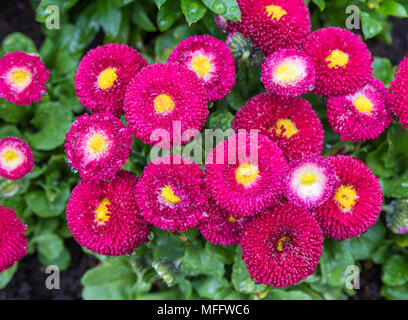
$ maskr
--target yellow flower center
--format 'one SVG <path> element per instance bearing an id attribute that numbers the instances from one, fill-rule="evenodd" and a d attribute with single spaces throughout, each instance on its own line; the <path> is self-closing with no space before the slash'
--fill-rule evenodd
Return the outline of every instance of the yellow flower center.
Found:
<path id="1" fill-rule="evenodd" d="M 159 94 L 154 100 L 154 108 L 156 112 L 160 114 L 167 111 L 173 111 L 174 109 L 174 102 L 172 98 L 169 95 L 165 94 Z"/>
<path id="2" fill-rule="evenodd" d="M 301 178 L 301 184 L 304 185 L 309 186 L 313 185 L 316 181 L 317 179 L 316 175 L 311 172 L 306 172 Z"/>
<path id="3" fill-rule="evenodd" d="M 17 85 L 22 85 L 26 83 L 31 79 L 31 75 L 24 71 L 20 70 L 17 70 L 12 73 L 11 78 L 12 82 Z"/>
<path id="4" fill-rule="evenodd" d="M 98 78 L 98 84 L 100 88 L 104 90 L 109 88 L 113 86 L 114 83 L 117 78 L 116 69 L 114 68 L 107 68 L 101 72 Z"/>
<path id="5" fill-rule="evenodd" d="M 276 76 L 279 80 L 284 81 L 290 81 L 296 78 L 299 74 L 299 73 L 298 69 L 294 66 L 290 64 L 286 64 L 284 65 L 279 67 L 276 73 Z"/>
<path id="6" fill-rule="evenodd" d="M 278 240 L 277 245 L 277 250 L 280 252 L 284 251 L 285 247 L 285 246 L 290 240 L 290 238 L 285 236 L 283 237 L 282 237 Z"/>
<path id="7" fill-rule="evenodd" d="M 4 157 L 4 158 L 7 163 L 11 163 L 17 160 L 18 159 L 18 155 L 13 151 L 9 150 L 5 152 Z"/>
<path id="8" fill-rule="evenodd" d="M 197 56 L 192 59 L 192 64 L 191 64 L 193 69 L 199 76 L 204 77 L 211 69 L 211 63 L 207 57 L 200 55 L 202 56 Z"/>
<path id="9" fill-rule="evenodd" d="M 98 223 L 98 224 L 103 225 L 110 219 L 110 213 L 107 206 L 111 205 L 111 202 L 106 197 L 104 198 L 103 198 L 99 205 L 95 210 L 95 217 Z"/>
<path id="10" fill-rule="evenodd" d="M 329 62 L 328 66 L 331 68 L 335 68 L 336 69 L 340 67 L 346 67 L 349 61 L 349 55 L 344 52 L 340 50 L 336 49 L 337 50 L 333 50 L 330 55 L 326 57 L 326 62 Z"/>
<path id="11" fill-rule="evenodd" d="M 276 128 L 276 132 L 278 135 L 282 135 L 288 138 L 289 138 L 298 133 L 299 131 L 296 127 L 294 123 L 289 119 L 280 119 L 277 121 Z"/>
<path id="12" fill-rule="evenodd" d="M 239 219 L 235 219 L 231 214 L 228 220 L 230 221 L 228 222 L 235 222 L 241 219 L 237 218 Z"/>
<path id="13" fill-rule="evenodd" d="M 266 6 L 267 15 L 269 18 L 270 16 L 272 20 L 275 19 L 278 21 L 285 15 L 288 13 L 280 6 L 274 5 L 268 5 L 270 6 Z"/>
<path id="14" fill-rule="evenodd" d="M 335 199 L 337 203 L 339 208 L 344 211 L 348 211 L 352 209 L 356 204 L 356 201 L 358 197 L 357 194 L 356 190 L 351 186 L 340 186 L 336 191 L 335 195 Z"/>
<path id="15" fill-rule="evenodd" d="M 259 173 L 258 168 L 254 165 L 253 164 L 245 163 L 246 164 L 242 164 L 237 168 L 236 173 L 236 178 L 237 182 L 243 185 L 246 185 L 251 183 L 254 182 L 257 177 Z"/>
<path id="16" fill-rule="evenodd" d="M 181 198 L 176 195 L 175 194 L 171 186 L 169 185 L 167 185 L 162 188 L 161 193 L 162 198 L 171 204 L 175 204 L 181 202 Z"/>
<path id="17" fill-rule="evenodd" d="M 373 109 L 373 105 L 369 99 L 364 96 L 359 96 L 354 100 L 353 104 L 360 113 L 365 113 L 369 115 L 370 115 Z"/>
<path id="18" fill-rule="evenodd" d="M 103 151 L 106 147 L 107 143 L 105 137 L 97 135 L 93 137 L 92 138 L 89 143 L 89 148 L 95 153 L 99 153 Z"/>

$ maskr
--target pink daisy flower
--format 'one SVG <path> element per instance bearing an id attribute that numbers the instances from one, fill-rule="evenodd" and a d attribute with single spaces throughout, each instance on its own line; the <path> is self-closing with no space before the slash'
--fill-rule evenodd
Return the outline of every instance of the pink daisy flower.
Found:
<path id="1" fill-rule="evenodd" d="M 239 132 L 239 133 L 218 144 L 214 150 L 208 153 L 205 168 L 205 176 L 207 189 L 210 195 L 220 207 L 236 217 L 252 216 L 260 212 L 266 208 L 276 204 L 281 200 L 282 194 L 280 174 L 287 163 L 285 158 L 282 152 L 276 144 L 265 136 L 256 134 Z M 249 150 L 249 156 L 246 155 Z"/>
<path id="2" fill-rule="evenodd" d="M 235 83 L 235 63 L 231 52 L 227 45 L 221 41 L 209 35 L 199 35 L 184 39 L 170 55 L 168 59 L 168 63 L 180 63 L 190 70 L 194 72 L 203 83 L 208 92 L 208 101 L 214 101 L 221 99 L 230 92 Z"/>
<path id="3" fill-rule="evenodd" d="M 347 30 L 336 27 L 327 27 L 313 32 L 304 42 L 303 50 L 312 58 L 316 74 L 315 88 L 314 92 L 321 96 L 340 96 L 350 94 L 354 92 L 366 84 L 371 79 L 372 71 L 372 56 L 365 43 L 356 35 Z"/>
<path id="4" fill-rule="evenodd" d="M 361 160 L 348 156 L 338 155 L 327 158 L 335 168 L 338 178 L 333 195 L 322 205 L 313 211 L 322 229 L 324 236 L 332 239 L 341 240 L 358 236 L 366 232 L 369 228 L 375 224 L 378 219 L 381 210 L 383 197 L 380 184 L 378 179 L 372 172 Z"/>
<path id="5" fill-rule="evenodd" d="M 247 217 L 239 218 L 232 216 L 231 214 L 224 210 L 213 201 L 210 201 L 210 204 L 208 214 L 208 218 L 198 227 L 205 239 L 215 244 L 222 245 L 234 245 L 239 244 L 241 236 L 242 231 L 246 224 L 252 219 Z"/>
<path id="6" fill-rule="evenodd" d="M 392 112 L 388 105 L 389 93 L 381 81 L 373 78 L 370 82 L 352 94 L 338 97 L 332 97 L 327 100 L 327 116 L 330 124 L 335 132 L 339 134 L 342 140 L 359 141 L 364 141 L 377 138 L 382 132 L 391 125 L 393 118 Z"/>
<path id="7" fill-rule="evenodd" d="M 231 125 L 234 130 L 243 129 L 259 129 L 261 134 L 265 135 L 277 143 L 282 150 L 289 162 L 308 154 L 321 154 L 323 148 L 324 136 L 323 125 L 312 108 L 311 104 L 307 100 L 300 98 L 285 98 L 269 93 L 262 93 L 253 97 L 245 103 L 245 105 L 238 110 Z"/>
<path id="8" fill-rule="evenodd" d="M 277 287 L 285 287 L 293 285 L 313 274 L 319 262 L 323 247 L 323 239 L 321 230 L 316 220 L 307 210 L 294 206 L 289 203 L 283 203 L 265 214 L 255 217 L 244 229 L 241 240 L 242 256 L 250 275 L 256 282 Z"/>
<path id="9" fill-rule="evenodd" d="M 178 64 L 167 64 L 157 63 L 148 66 L 136 75 L 129 85 L 126 94 L 124 108 L 129 127 L 137 137 L 147 144 L 154 145 L 153 137 L 157 130 L 168 132 L 172 144 L 182 144 L 186 143 L 194 137 L 190 135 L 188 141 L 173 141 L 174 136 L 173 127 L 177 122 L 180 126 L 180 135 L 182 138 L 186 131 L 196 130 L 197 134 L 204 126 L 209 113 L 207 105 L 206 91 L 202 83 L 193 72 Z M 169 144 L 164 143 L 164 148 L 170 149 Z"/>
<path id="10" fill-rule="evenodd" d="M 27 231 L 27 227 L 22 223 L 22 219 L 18 219 L 15 211 L 4 207 L 0 205 L 0 273 L 7 269 L 11 267 L 18 261 L 26 255 L 27 249 L 27 244 L 28 240 L 25 235 Z"/>
<path id="11" fill-rule="evenodd" d="M 75 239 L 79 244 L 96 253 L 103 255 L 116 256 L 130 254 L 143 243 L 149 241 L 148 237 L 151 229 L 149 224 L 145 222 L 140 214 L 136 203 L 134 199 L 134 194 L 137 182 L 137 178 L 133 173 L 121 170 L 113 180 L 106 182 L 100 182 L 94 183 L 82 181 L 73 189 L 72 193 L 67 205 L 67 223 L 70 231 Z"/>
<path id="12" fill-rule="evenodd" d="M 172 155 L 157 159 L 149 164 L 145 169 L 139 181 L 135 195 L 136 200 L 146 221 L 166 231 L 184 231 L 196 227 L 207 215 L 207 202 L 208 200 L 204 184 L 204 175 L 202 169 L 196 164 L 187 159 Z"/>
<path id="13" fill-rule="evenodd" d="M 45 69 L 45 64 L 41 61 L 40 57 L 36 55 L 31 55 L 21 51 L 15 51 L 7 54 L 0 59 L 0 97 L 4 98 L 8 101 L 20 105 L 30 105 L 41 100 L 42 96 L 46 94 L 46 83 L 49 77 L 49 70 Z"/>
<path id="14" fill-rule="evenodd" d="M 226 33 L 230 34 L 231 33 L 239 32 L 240 30 L 240 23 L 235 21 L 228 20 L 222 16 L 217 14 L 214 15 L 214 20 L 219 29 L 220 29 Z"/>
<path id="15" fill-rule="evenodd" d="M 278 95 L 287 96 L 299 96 L 308 92 L 314 89 L 315 75 L 314 68 L 310 58 L 301 51 L 294 49 L 279 49 L 269 56 L 266 59 L 262 66 L 261 80 L 263 83 L 266 90 L 269 90 Z"/>
<path id="16" fill-rule="evenodd" d="M 395 80 L 391 82 L 390 92 L 391 92 L 390 100 L 390 104 L 392 109 L 399 118 L 399 122 L 403 125 L 404 128 L 408 128 L 408 56 L 406 56 L 398 66 L 398 71 L 395 76 Z"/>
<path id="17" fill-rule="evenodd" d="M 334 168 L 330 161 L 318 155 L 309 155 L 294 161 L 290 162 L 283 172 L 282 176 L 283 180 L 283 192 L 285 197 L 293 204 L 297 206 L 309 209 L 320 205 L 326 201 L 333 193 L 335 185 L 337 181 L 336 173 Z"/>
<path id="18" fill-rule="evenodd" d="M 147 65 L 147 61 L 141 57 L 138 51 L 131 47 L 124 44 L 107 44 L 90 50 L 83 58 L 80 62 L 75 78 L 75 83 L 76 93 L 80 102 L 89 109 L 95 112 L 110 112 L 116 116 L 122 115 L 123 102 L 125 95 L 127 85 L 140 70 Z"/>
<path id="19" fill-rule="evenodd" d="M 68 165 L 78 171 L 81 178 L 92 181 L 103 180 L 108 180 L 114 177 L 121 167 L 125 164 L 132 149 L 131 145 L 132 141 L 131 132 L 123 124 L 120 120 L 108 113 L 97 113 L 91 116 L 84 114 L 73 123 L 71 129 L 67 134 L 65 146 L 65 150 L 68 160 Z"/>
<path id="20" fill-rule="evenodd" d="M 6 179 L 18 180 L 23 177 L 28 173 L 31 173 L 34 166 L 34 160 L 32 151 L 26 142 L 17 138 L 13 137 L 6 137 L 0 141 L 0 176 Z"/>
<path id="21" fill-rule="evenodd" d="M 303 0 L 237 0 L 241 11 L 241 27 L 242 33 L 250 39 L 254 41 L 255 46 L 259 46 L 263 53 L 267 56 L 280 48 L 295 48 L 300 46 L 302 40 L 310 34 L 311 30 L 311 25 L 310 14 Z"/>

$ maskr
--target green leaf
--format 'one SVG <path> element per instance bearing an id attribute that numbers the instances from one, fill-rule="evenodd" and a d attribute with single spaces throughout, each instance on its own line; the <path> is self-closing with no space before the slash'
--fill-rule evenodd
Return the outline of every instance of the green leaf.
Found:
<path id="1" fill-rule="evenodd" d="M 160 9 L 157 15 L 157 23 L 158 27 L 161 32 L 168 30 L 181 16 L 182 14 L 180 10 L 180 4 L 178 0 L 168 0 Z"/>
<path id="2" fill-rule="evenodd" d="M 31 241 L 31 243 L 36 244 L 39 252 L 47 261 L 50 260 L 56 259 L 61 253 L 64 248 L 63 240 L 59 237 L 56 235 L 52 233 L 47 233 L 34 237 Z"/>
<path id="3" fill-rule="evenodd" d="M 408 300 L 408 286 L 404 285 L 405 286 L 395 286 L 383 285 L 381 289 L 381 295 L 390 300 Z"/>
<path id="4" fill-rule="evenodd" d="M 221 262 L 224 264 L 232 264 L 234 260 L 236 252 L 236 247 L 234 246 L 228 246 L 216 245 L 211 243 L 207 241 L 205 246 L 206 252 L 207 250 L 208 255 Z"/>
<path id="5" fill-rule="evenodd" d="M 236 1 L 237 0 L 202 0 L 202 1 L 211 11 L 224 17 L 229 20 L 236 21 L 240 21 L 241 17 L 241 13 L 238 5 Z"/>
<path id="6" fill-rule="evenodd" d="M 127 299 L 131 289 L 136 280 L 136 276 L 133 272 L 130 267 L 123 265 L 101 265 L 87 271 L 81 280 L 81 284 L 84 286 L 82 293 L 83 298 L 87 300 L 120 300 Z"/>
<path id="7" fill-rule="evenodd" d="M 182 11 L 186 18 L 189 25 L 198 21 L 202 19 L 206 13 L 207 11 L 206 7 L 204 6 L 200 0 L 181 0 L 181 7 Z"/>
<path id="8" fill-rule="evenodd" d="M 227 279 L 217 280 L 211 277 L 206 277 L 200 279 L 193 282 L 193 288 L 196 290 L 200 297 L 207 299 L 221 299 L 225 296 L 228 291 L 229 285 Z"/>
<path id="9" fill-rule="evenodd" d="M 405 285 L 408 281 L 408 262 L 406 257 L 399 255 L 394 255 L 386 261 L 383 267 L 383 273 L 382 278 L 383 282 L 391 286 L 400 286 Z"/>
<path id="10" fill-rule="evenodd" d="M 388 58 L 380 57 L 374 57 L 373 66 L 373 76 L 378 79 L 382 81 L 383 83 L 387 85 L 391 81 L 393 80 L 395 71 L 393 70 L 392 65 L 389 59 Z"/>
<path id="11" fill-rule="evenodd" d="M 154 32 L 157 31 L 156 27 L 149 17 L 144 8 L 140 3 L 134 3 L 132 7 L 132 11 L 131 18 L 132 22 L 137 25 L 140 29 L 150 32 Z"/>
<path id="12" fill-rule="evenodd" d="M 52 150 L 64 143 L 66 134 L 70 128 L 72 120 L 72 113 L 69 107 L 56 102 L 46 102 L 40 104 L 31 123 L 40 130 L 35 133 L 26 133 L 29 143 L 35 148 L 41 150 Z"/>
<path id="13" fill-rule="evenodd" d="M 400 18 L 404 18 L 408 17 L 408 12 L 406 8 L 401 4 L 395 1 L 391 1 L 387 0 L 383 2 L 382 1 L 379 7 L 376 11 L 383 14 L 388 15 L 395 16 Z"/>
<path id="14" fill-rule="evenodd" d="M 384 197 L 397 198 L 407 198 L 408 196 L 408 170 L 401 175 L 397 177 L 389 179 L 381 179 L 380 181 L 382 185 L 382 189 Z"/>
<path id="15" fill-rule="evenodd" d="M 112 0 L 97 0 L 97 18 L 103 29 L 106 35 L 106 36 L 114 38 L 117 36 L 119 31 L 122 15 L 120 8 L 118 8 Z"/>
<path id="16" fill-rule="evenodd" d="M 363 11 L 360 11 L 361 22 L 362 24 L 362 28 L 365 39 L 369 39 L 374 37 L 380 33 L 382 32 L 383 26 L 380 21 L 375 18 L 371 13 Z"/>
<path id="17" fill-rule="evenodd" d="M 204 248 L 188 248 L 183 258 L 182 263 L 180 269 L 183 274 L 191 276 L 206 275 L 212 276 L 217 279 L 221 279 L 224 274 L 224 264 L 214 259 L 208 254 Z"/>
<path id="18" fill-rule="evenodd" d="M 21 139 L 24 140 L 24 137 L 15 125 L 4 125 L 0 126 L 0 139 L 4 139 L 6 137 L 16 137 Z"/>
<path id="19" fill-rule="evenodd" d="M 231 123 L 234 118 L 234 116 L 231 112 L 218 110 L 216 111 L 211 113 L 208 119 L 207 126 L 210 129 L 221 129 L 225 131 L 226 130 L 231 128 Z"/>
<path id="20" fill-rule="evenodd" d="M 266 298 L 268 300 L 312 300 L 311 296 L 300 290 L 296 290 L 288 291 L 281 289 L 274 289 L 270 290 Z"/>
<path id="21" fill-rule="evenodd" d="M 12 280 L 14 273 L 17 271 L 18 267 L 18 263 L 15 263 L 11 268 L 7 269 L 2 272 L 0 272 L 0 290 L 6 287 L 8 283 Z"/>
<path id="22" fill-rule="evenodd" d="M 259 292 L 265 290 L 266 286 L 262 284 L 256 284 L 256 282 L 252 280 L 248 272 L 245 264 L 242 259 L 241 248 L 238 246 L 232 270 L 231 281 L 234 288 L 239 292 L 245 294 L 250 294 Z"/>
<path id="23" fill-rule="evenodd" d="M 354 261 L 352 256 L 343 242 L 328 239 L 324 241 L 324 249 L 320 260 L 320 264 L 322 276 L 324 282 L 332 286 L 344 286 L 347 275 L 346 272 L 348 266 L 354 265 Z"/>
<path id="24" fill-rule="evenodd" d="M 173 260 L 176 260 L 184 256 L 185 250 L 185 246 L 181 239 L 167 232 L 162 231 L 158 231 L 157 234 L 155 233 L 156 238 L 154 247 L 153 248 L 153 259 L 157 259 L 161 258 Z"/>
<path id="25" fill-rule="evenodd" d="M 325 9 L 326 5 L 325 0 L 312 0 L 314 4 L 315 3 L 319 8 L 321 12 L 322 11 Z"/>
<path id="26" fill-rule="evenodd" d="M 7 53 L 17 51 L 23 51 L 27 53 L 32 53 L 37 54 L 37 49 L 33 41 L 28 37 L 21 33 L 17 32 L 13 33 L 11 33 L 7 35 L 2 42 L 0 56 Z"/>
<path id="27" fill-rule="evenodd" d="M 57 6 L 59 10 L 60 15 L 61 14 L 65 12 L 70 8 L 74 6 L 78 1 L 79 0 L 41 0 L 41 1 L 36 10 L 36 20 L 41 23 L 45 22 L 50 15 L 54 13 L 50 11 L 47 12 L 47 8 L 52 5 Z"/>
<path id="28" fill-rule="evenodd" d="M 28 193 L 25 196 L 26 201 L 29 208 L 40 217 L 44 218 L 53 217 L 60 215 L 64 210 L 70 194 L 70 189 L 67 184 L 61 183 L 60 188 L 61 188 L 60 192 L 53 202 L 49 201 L 45 195 L 44 191 L 40 190 L 35 190 Z"/>
<path id="29" fill-rule="evenodd" d="M 166 0 L 155 0 L 155 2 L 158 8 L 161 9 L 161 7 L 168 1 Z"/>
<path id="30" fill-rule="evenodd" d="M 17 124 L 22 122 L 28 117 L 31 110 L 33 109 L 32 106 L 22 105 L 17 105 L 13 103 L 5 101 L 2 98 L 0 101 L 0 118 L 7 122 L 11 123 L 15 123 Z"/>

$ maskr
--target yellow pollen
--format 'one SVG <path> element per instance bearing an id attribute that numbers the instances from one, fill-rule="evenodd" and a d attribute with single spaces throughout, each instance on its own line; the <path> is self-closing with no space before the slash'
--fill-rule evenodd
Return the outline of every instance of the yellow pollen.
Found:
<path id="1" fill-rule="evenodd" d="M 159 94 L 154 100 L 154 108 L 157 114 L 158 112 L 159 114 L 168 111 L 173 111 L 174 109 L 174 102 L 170 96 L 166 94 Z"/>
<path id="2" fill-rule="evenodd" d="M 18 159 L 18 155 L 13 151 L 8 150 L 8 151 L 5 152 L 4 157 L 5 161 L 8 163 L 14 162 L 14 161 Z"/>
<path id="3" fill-rule="evenodd" d="M 228 222 L 235 222 L 241 219 L 237 218 L 239 219 L 235 219 L 231 214 L 228 220 L 230 221 Z"/>
<path id="4" fill-rule="evenodd" d="M 296 78 L 299 74 L 299 73 L 298 69 L 294 66 L 290 64 L 286 64 L 284 65 L 279 67 L 276 73 L 276 76 L 279 80 L 284 81 L 290 81 Z"/>
<path id="5" fill-rule="evenodd" d="M 337 50 L 333 50 L 330 55 L 326 57 L 326 62 L 329 62 L 328 66 L 331 68 L 335 68 L 336 69 L 340 67 L 346 67 L 349 61 L 349 57 L 347 54 L 340 50 L 336 49 Z"/>
<path id="6" fill-rule="evenodd" d="M 301 184 L 309 186 L 313 185 L 316 181 L 317 179 L 316 175 L 311 172 L 306 172 L 301 178 Z"/>
<path id="7" fill-rule="evenodd" d="M 335 199 L 337 203 L 339 208 L 344 211 L 348 211 L 353 208 L 356 204 L 356 201 L 358 197 L 357 194 L 356 190 L 351 186 L 340 186 L 336 191 L 335 195 Z"/>
<path id="8" fill-rule="evenodd" d="M 111 202 L 106 197 L 104 198 L 103 198 L 99 205 L 95 210 L 95 217 L 98 223 L 98 224 L 103 225 L 110 219 L 110 213 L 107 206 L 111 205 Z"/>
<path id="9" fill-rule="evenodd" d="M 192 59 L 192 67 L 193 69 L 199 76 L 204 77 L 211 69 L 211 64 L 208 58 L 204 56 L 197 56 Z"/>
<path id="10" fill-rule="evenodd" d="M 101 89 L 104 89 L 102 90 L 108 89 L 113 86 L 114 83 L 117 78 L 116 69 L 114 68 L 107 68 L 101 72 L 98 78 L 98 84 Z"/>
<path id="11" fill-rule="evenodd" d="M 175 194 L 171 186 L 169 185 L 167 185 L 163 187 L 161 191 L 161 196 L 168 202 L 172 204 L 175 204 L 181 202 L 181 198 L 176 195 Z"/>
<path id="12" fill-rule="evenodd" d="M 107 143 L 106 144 L 106 139 L 102 136 L 97 135 L 93 137 L 92 138 L 89 143 L 89 147 L 94 153 L 98 153 L 102 152 L 105 148 Z"/>
<path id="13" fill-rule="evenodd" d="M 17 85 L 21 85 L 25 83 L 30 80 L 31 77 L 27 72 L 19 70 L 17 70 L 12 73 L 11 78 L 12 82 Z"/>
<path id="14" fill-rule="evenodd" d="M 369 115 L 372 111 L 373 109 L 373 105 L 369 99 L 364 96 L 359 96 L 354 100 L 353 104 L 360 113 L 365 113 Z"/>
<path id="15" fill-rule="evenodd" d="M 270 16 L 272 20 L 275 19 L 278 21 L 285 15 L 288 13 L 280 6 L 274 5 L 268 5 L 270 6 L 266 6 L 267 15 L 269 18 Z"/>
<path id="16" fill-rule="evenodd" d="M 284 251 L 285 246 L 290 240 L 290 238 L 285 236 L 283 237 L 282 237 L 278 240 L 277 245 L 277 250 L 280 252 Z"/>
<path id="17" fill-rule="evenodd" d="M 288 138 L 289 138 L 298 133 L 299 132 L 294 123 L 289 119 L 280 119 L 277 121 L 276 128 L 276 132 L 278 135 L 282 135 Z"/>
<path id="18" fill-rule="evenodd" d="M 255 165 L 247 163 L 246 163 L 239 166 L 236 171 L 236 178 L 237 182 L 243 185 L 246 185 L 251 183 L 254 182 L 257 177 L 259 173 L 258 169 Z"/>

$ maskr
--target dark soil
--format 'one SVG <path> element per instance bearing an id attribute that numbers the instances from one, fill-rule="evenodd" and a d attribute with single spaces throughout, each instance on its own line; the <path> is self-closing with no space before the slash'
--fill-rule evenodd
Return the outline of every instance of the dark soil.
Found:
<path id="1" fill-rule="evenodd" d="M 369 260 L 361 264 L 362 270 L 360 276 L 360 289 L 356 290 L 356 295 L 349 298 L 352 300 L 383 300 L 384 298 L 380 295 L 381 283 L 381 272 L 382 270 L 381 265 L 374 264 Z"/>

